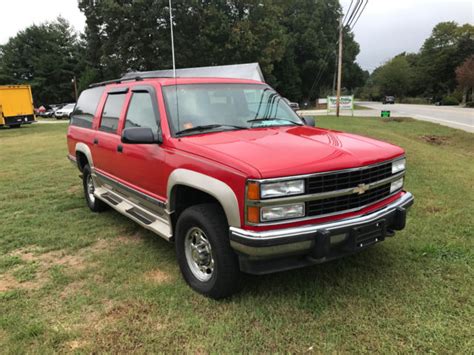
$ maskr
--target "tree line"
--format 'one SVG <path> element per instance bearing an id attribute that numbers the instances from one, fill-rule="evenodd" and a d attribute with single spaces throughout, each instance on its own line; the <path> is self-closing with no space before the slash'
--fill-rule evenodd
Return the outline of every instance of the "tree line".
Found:
<path id="1" fill-rule="evenodd" d="M 402 101 L 413 102 L 437 102 L 455 105 L 461 102 L 472 101 L 472 89 L 474 85 L 474 80 L 472 76 L 474 57 L 474 26 L 469 24 L 460 25 L 454 22 L 441 22 L 434 27 L 430 36 L 425 41 L 418 53 L 401 53 L 374 70 L 364 87 L 358 91 L 359 96 L 367 99 L 378 100 L 385 95 L 393 95 Z"/>
<path id="2" fill-rule="evenodd" d="M 271 0 L 188 0 L 174 1 L 173 5 L 176 64 L 178 68 L 255 62 L 259 62 L 267 82 L 289 99 L 300 102 L 328 94 L 332 89 L 335 70 L 336 46 L 338 35 L 338 21 L 342 10 L 338 0 L 295 0 L 291 1 Z M 172 67 L 168 0 L 79 0 L 78 4 L 86 19 L 86 26 L 83 34 L 77 35 L 65 19 L 60 18 L 50 23 L 31 26 L 20 32 L 0 48 L 0 83 L 28 83 L 32 85 L 36 102 L 43 104 L 69 101 L 73 100 L 71 80 L 76 75 L 80 91 L 93 82 L 116 78 L 128 71 L 167 69 Z M 345 88 L 350 91 L 363 84 L 367 74 L 354 61 L 360 49 L 351 32 L 344 31 L 343 75 Z"/>

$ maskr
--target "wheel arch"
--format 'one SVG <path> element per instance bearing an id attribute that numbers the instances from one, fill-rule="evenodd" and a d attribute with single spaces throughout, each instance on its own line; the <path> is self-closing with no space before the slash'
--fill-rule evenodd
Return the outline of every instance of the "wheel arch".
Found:
<path id="1" fill-rule="evenodd" d="M 169 177 L 167 186 L 168 206 L 168 210 L 172 212 L 176 211 L 177 207 L 179 212 L 180 195 L 179 191 L 188 190 L 203 194 L 218 202 L 223 210 L 229 226 L 240 227 L 241 225 L 238 201 L 232 189 L 225 183 L 210 176 L 186 169 L 176 169 Z M 202 202 L 210 202 L 208 198 Z"/>
<path id="2" fill-rule="evenodd" d="M 82 172 L 85 165 L 88 164 L 91 168 L 95 165 L 93 163 L 92 154 L 90 148 L 84 143 L 77 143 L 75 149 L 76 158 L 78 169 Z"/>

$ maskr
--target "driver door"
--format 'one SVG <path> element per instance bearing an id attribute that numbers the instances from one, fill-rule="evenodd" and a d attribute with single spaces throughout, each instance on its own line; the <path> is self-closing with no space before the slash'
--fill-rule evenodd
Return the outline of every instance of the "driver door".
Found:
<path id="1" fill-rule="evenodd" d="M 164 153 L 159 144 L 129 144 L 121 143 L 121 148 L 119 157 L 121 169 L 119 178 L 126 183 L 133 189 L 151 196 L 160 200 L 165 200 L 166 192 L 166 186 L 164 186 L 163 177 Z M 147 127 L 158 133 L 160 121 L 156 92 L 153 86 L 137 86 L 132 88 L 132 92 L 125 115 L 123 123 L 123 129 L 134 127 Z"/>

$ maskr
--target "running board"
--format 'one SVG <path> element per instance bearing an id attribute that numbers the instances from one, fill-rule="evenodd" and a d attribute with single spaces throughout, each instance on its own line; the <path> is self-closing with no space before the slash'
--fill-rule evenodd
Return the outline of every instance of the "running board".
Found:
<path id="1" fill-rule="evenodd" d="M 102 185 L 95 188 L 94 195 L 101 200 L 122 214 L 126 216 L 145 228 L 157 234 L 168 241 L 172 240 L 172 232 L 169 214 L 164 210 L 160 215 L 153 211 L 151 211 L 140 204 L 125 196 L 114 191 L 106 185 Z"/>

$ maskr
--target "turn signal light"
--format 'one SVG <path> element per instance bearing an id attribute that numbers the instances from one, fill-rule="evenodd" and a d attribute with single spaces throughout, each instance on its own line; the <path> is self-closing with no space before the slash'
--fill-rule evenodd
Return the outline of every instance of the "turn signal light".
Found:
<path id="1" fill-rule="evenodd" d="M 247 186 L 247 199 L 252 200 L 259 200 L 260 198 L 260 191 L 259 184 L 256 182 L 249 182 Z"/>

